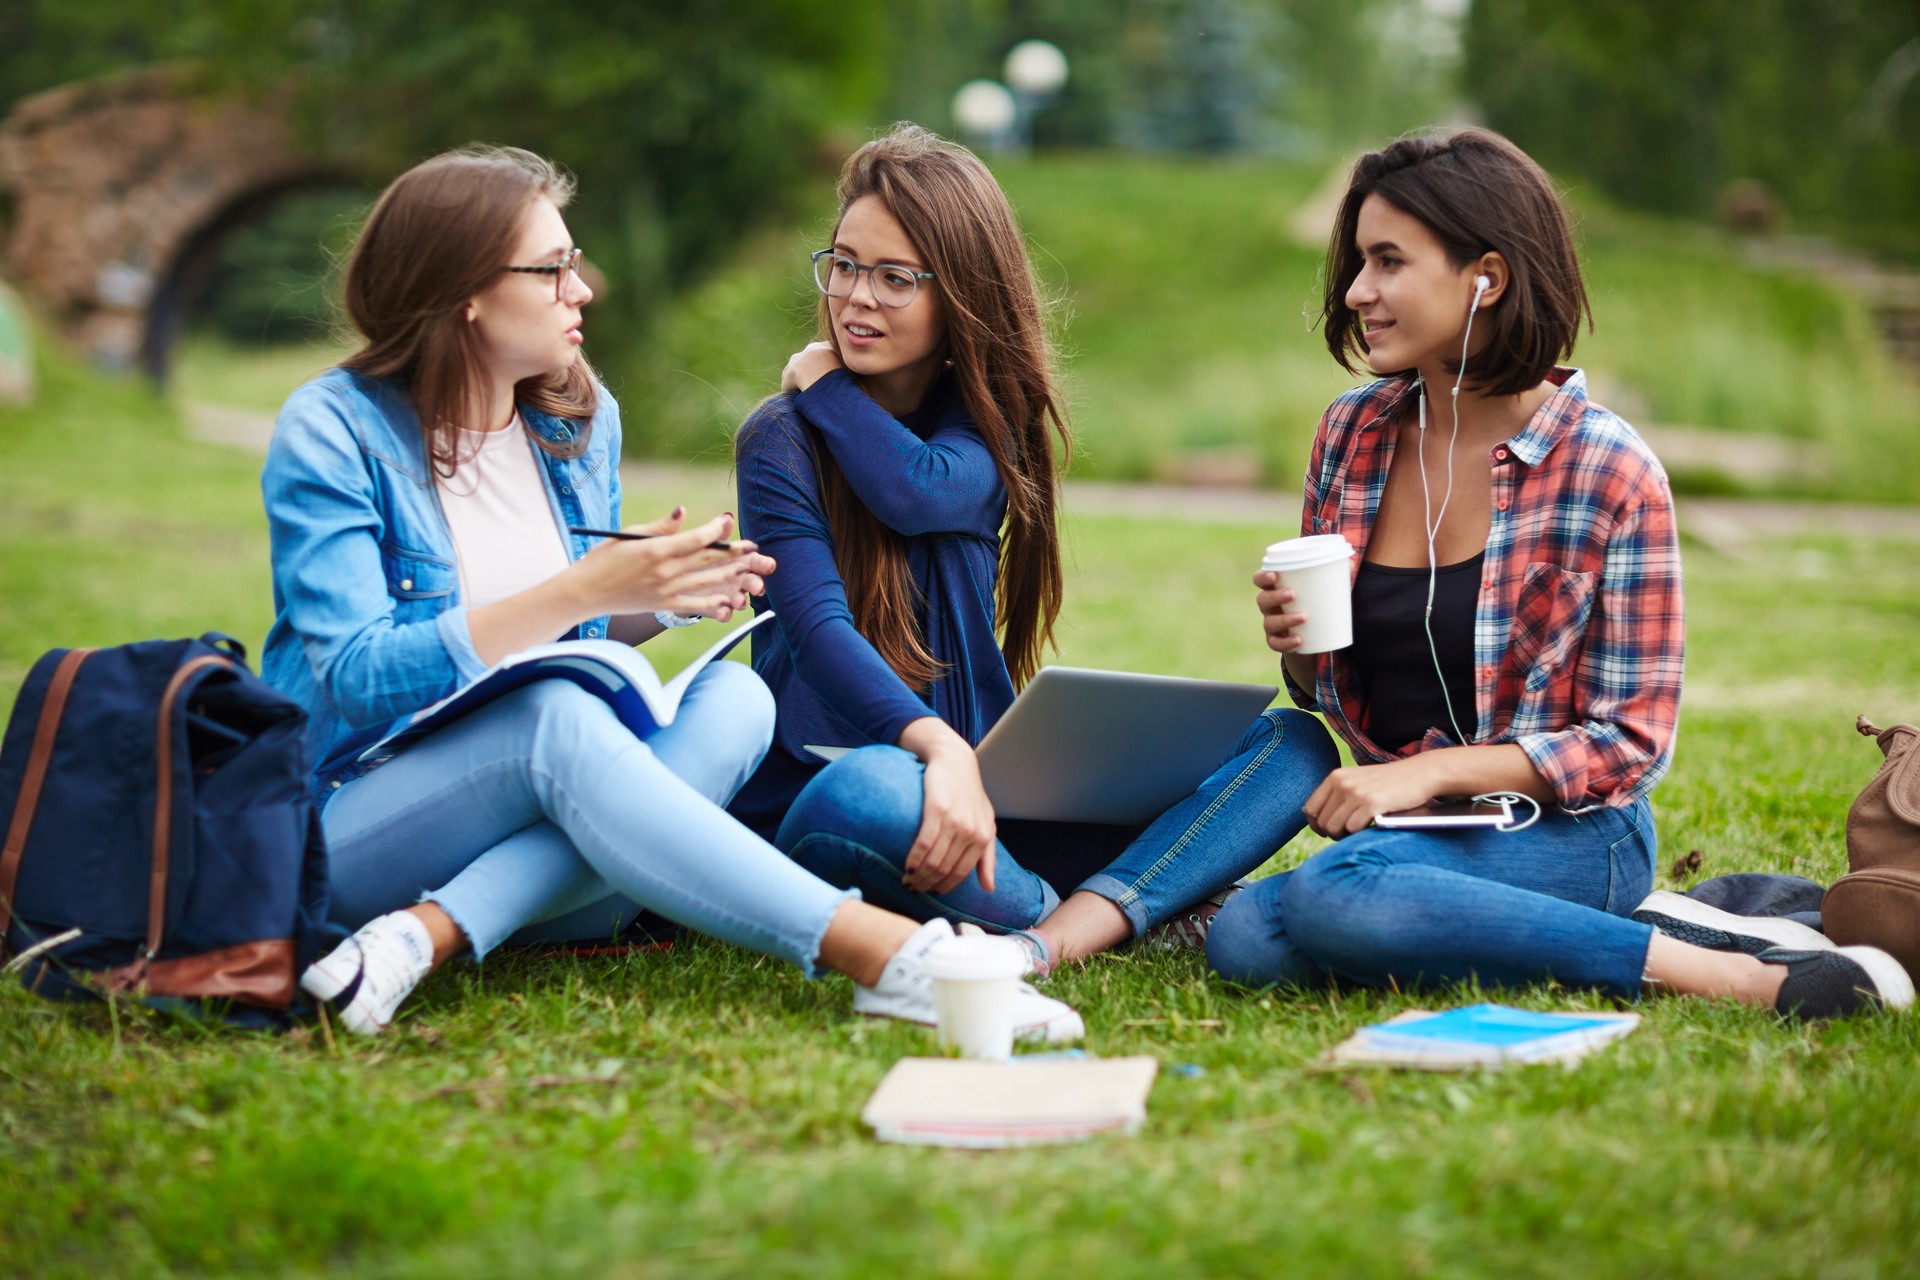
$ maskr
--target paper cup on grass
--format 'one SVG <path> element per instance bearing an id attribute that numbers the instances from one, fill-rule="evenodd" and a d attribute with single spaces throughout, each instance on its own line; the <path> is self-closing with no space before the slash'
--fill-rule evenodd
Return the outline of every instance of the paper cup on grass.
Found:
<path id="1" fill-rule="evenodd" d="M 1006 1059 L 1012 1056 L 1014 1010 L 1017 987 L 1026 964 L 1021 946 L 1004 938 L 965 936 L 942 941 L 929 950 L 927 958 L 941 1048 L 960 1057 L 978 1059 Z"/>
<path id="2" fill-rule="evenodd" d="M 1349 562 L 1354 550 L 1342 535 L 1333 534 L 1301 537 L 1269 545 L 1260 567 L 1278 573 L 1280 585 L 1296 592 L 1290 611 L 1306 614 L 1306 621 L 1294 631 L 1303 641 L 1297 653 L 1316 654 L 1345 648 L 1352 643 L 1351 594 Z"/>

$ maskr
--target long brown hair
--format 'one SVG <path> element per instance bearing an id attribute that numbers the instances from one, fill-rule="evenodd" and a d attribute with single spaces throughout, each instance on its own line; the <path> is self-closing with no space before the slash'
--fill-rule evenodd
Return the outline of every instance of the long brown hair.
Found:
<path id="1" fill-rule="evenodd" d="M 563 208 L 573 194 L 572 180 L 543 158 L 517 148 L 473 146 L 435 156 L 402 173 L 382 193 L 352 246 L 346 271 L 345 304 L 349 319 L 366 343 L 341 365 L 373 378 L 393 378 L 405 386 L 421 424 L 430 463 L 439 474 L 451 475 L 458 460 L 458 429 L 482 425 L 475 420 L 482 411 L 478 338 L 464 316 L 468 301 L 494 283 L 517 246 L 528 208 L 542 195 Z M 514 387 L 516 399 L 546 414 L 576 422 L 572 440 L 559 444 L 534 431 L 528 434 L 541 449 L 560 457 L 575 457 L 587 447 L 597 393 L 590 366 L 582 355 L 562 372 L 524 380 Z"/>
<path id="2" fill-rule="evenodd" d="M 868 195 L 880 199 L 923 257 L 946 308 L 946 347 L 962 401 L 990 451 L 1008 499 L 996 600 L 1002 652 L 1016 689 L 1037 671 L 1061 606 L 1063 576 L 1057 520 L 1059 485 L 1053 443 L 1058 437 L 1061 467 L 1071 452 L 1071 437 L 1053 378 L 1053 351 L 1046 331 L 1044 303 L 1013 210 L 987 167 L 967 149 L 914 124 L 902 123 L 852 154 L 839 176 L 836 227 L 851 205 Z M 908 685 L 923 690 L 942 672 L 916 624 L 915 590 L 902 537 L 882 523 L 857 497 L 828 450 L 815 444 L 823 502 L 855 626 Z M 824 296 L 819 307 L 819 333 L 831 342 L 833 328 Z"/>
<path id="3" fill-rule="evenodd" d="M 1489 396 L 1512 396 L 1537 386 L 1557 361 L 1571 355 L 1583 316 L 1591 330 L 1592 316 L 1565 208 L 1548 174 L 1509 139 L 1486 129 L 1465 128 L 1450 133 L 1405 137 L 1356 161 L 1329 245 L 1322 313 L 1325 340 L 1334 358 L 1351 373 L 1358 373 L 1365 360 L 1364 322 L 1346 303 L 1346 294 L 1365 262 L 1355 240 L 1360 207 L 1372 193 L 1423 223 L 1442 245 L 1456 270 L 1491 251 L 1503 255 L 1511 273 L 1511 285 L 1491 310 L 1489 340 L 1463 367 L 1467 382 Z"/>

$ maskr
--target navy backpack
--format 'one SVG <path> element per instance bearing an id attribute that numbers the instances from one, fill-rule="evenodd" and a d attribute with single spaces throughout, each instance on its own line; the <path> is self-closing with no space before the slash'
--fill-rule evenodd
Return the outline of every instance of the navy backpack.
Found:
<path id="1" fill-rule="evenodd" d="M 326 859 L 309 787 L 304 711 L 247 670 L 239 643 L 211 633 L 200 639 L 142 642 L 113 648 L 52 650 L 33 665 L 13 710 L 0 750 L 0 952 L 29 988 L 56 1000 L 124 993 L 161 1005 L 203 1001 L 237 1021 L 277 1022 L 296 1006 L 298 977 L 326 940 Z"/>

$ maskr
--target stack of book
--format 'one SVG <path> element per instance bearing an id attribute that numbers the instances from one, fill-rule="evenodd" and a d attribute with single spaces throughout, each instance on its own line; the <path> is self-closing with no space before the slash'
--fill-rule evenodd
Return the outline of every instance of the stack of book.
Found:
<path id="1" fill-rule="evenodd" d="M 1542 1013 L 1485 1003 L 1438 1013 L 1410 1010 L 1380 1024 L 1366 1027 L 1328 1052 L 1328 1065 L 1378 1065 L 1436 1070 L 1493 1068 L 1549 1062 L 1572 1063 L 1597 1048 L 1632 1031 L 1640 1021 L 1637 1013 Z"/>
<path id="2" fill-rule="evenodd" d="M 1080 1141 L 1101 1133 L 1136 1133 L 1144 1119 L 1146 1098 L 1157 1072 L 1157 1060 L 1147 1057 L 1100 1059 L 1075 1056 L 1037 1057 L 999 1061 L 909 1057 L 896 1062 L 865 1105 L 860 1116 L 882 1141 L 970 1148 L 996 1148 Z"/>

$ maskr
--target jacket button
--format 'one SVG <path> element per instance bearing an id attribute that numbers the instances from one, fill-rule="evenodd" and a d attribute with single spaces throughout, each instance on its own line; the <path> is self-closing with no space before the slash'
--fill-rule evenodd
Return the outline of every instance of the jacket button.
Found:
<path id="1" fill-rule="evenodd" d="M 329 787 L 332 789 L 337 789 L 342 786 L 342 782 L 337 779 L 329 781 Z"/>
<path id="2" fill-rule="evenodd" d="M 573 491 L 569 486 L 563 485 L 559 487 L 561 493 L 570 495 Z"/>
<path id="3" fill-rule="evenodd" d="M 414 580 L 410 578 L 403 578 L 399 584 L 401 590 L 412 590 L 414 586 Z"/>
<path id="4" fill-rule="evenodd" d="M 1505 461 L 1509 455 L 1509 451 L 1505 445 L 1499 447 L 1494 451 L 1494 455 L 1497 460 Z"/>

